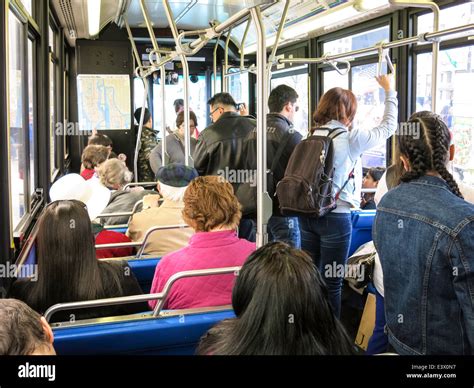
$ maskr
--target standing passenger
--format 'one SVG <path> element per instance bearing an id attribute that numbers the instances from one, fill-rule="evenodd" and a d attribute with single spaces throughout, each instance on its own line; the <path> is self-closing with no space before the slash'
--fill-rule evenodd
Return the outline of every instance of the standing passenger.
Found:
<path id="1" fill-rule="evenodd" d="M 151 114 L 149 110 L 145 108 L 142 132 L 141 137 L 141 145 L 138 157 L 138 180 L 141 182 L 153 182 L 155 179 L 154 174 L 150 166 L 149 161 L 151 152 L 157 143 L 157 132 L 153 128 L 153 122 Z M 139 126 L 141 116 L 142 108 L 138 108 L 133 115 Z M 137 137 L 138 135 L 138 128 L 137 130 Z"/>
<path id="2" fill-rule="evenodd" d="M 278 198 L 275 194 L 276 185 L 283 178 L 290 157 L 297 144 L 301 141 L 302 137 L 293 127 L 294 116 L 299 111 L 297 91 L 286 85 L 281 85 L 272 90 L 269 97 L 268 105 L 270 112 L 267 116 L 267 167 L 270 172 L 267 176 L 267 186 L 268 192 L 273 201 L 273 212 L 268 224 L 269 241 L 283 241 L 298 249 L 301 245 L 298 217 L 284 217 L 280 212 Z M 257 146 L 256 129 L 249 134 L 246 143 L 245 150 L 247 170 L 257 171 Z M 245 210 L 246 205 L 239 195 L 243 190 L 252 190 L 256 193 L 256 188 L 249 185 L 242 185 L 237 195 Z M 244 222 L 251 223 L 254 228 L 256 214 L 245 214 Z M 256 199 L 256 195 L 244 195 L 245 198 Z M 256 203 L 249 204 L 251 208 L 256 210 Z"/>
<path id="3" fill-rule="evenodd" d="M 184 118 L 184 112 L 179 112 L 176 121 L 176 131 L 166 137 L 166 147 L 165 164 L 185 164 L 185 152 L 184 139 L 185 135 Z M 159 168 L 163 165 L 162 150 L 162 144 L 161 139 L 156 146 L 151 152 L 150 157 L 150 165 L 155 175 L 157 173 Z M 190 152 L 192 156 L 195 149 L 197 141 L 193 136 L 198 124 L 196 115 L 191 110 L 190 115 L 189 129 L 190 133 Z"/>
<path id="4" fill-rule="evenodd" d="M 357 105 L 356 98 L 352 92 L 338 87 L 331 89 L 322 96 L 313 118 L 316 126 L 313 130 L 313 134 L 324 136 L 331 130 L 341 128 L 346 131 L 333 140 L 335 173 L 333 179 L 333 192 L 337 199 L 337 208 L 321 218 L 300 217 L 302 248 L 311 254 L 317 266 L 323 274 L 329 290 L 331 304 L 337 317 L 340 317 L 340 305 L 342 278 L 340 268 L 346 263 L 352 235 L 351 207 L 359 207 L 360 202 L 361 180 L 360 157 L 363 152 L 384 143 L 397 130 L 398 102 L 396 96 L 396 92 L 392 89 L 390 77 L 384 75 L 376 79 L 385 92 L 385 109 L 383 119 L 379 126 L 370 130 L 352 129 L 351 125 L 356 113 Z M 355 178 L 351 178 L 354 172 Z"/>
<path id="5" fill-rule="evenodd" d="M 373 239 L 382 264 L 386 323 L 390 343 L 399 354 L 412 355 L 436 354 L 474 355 L 474 205 L 464 201 L 456 181 L 446 168 L 450 155 L 450 136 L 448 128 L 438 115 L 425 111 L 410 116 L 409 124 L 414 128 L 420 128 L 415 134 L 400 134 L 399 139 L 400 158 L 403 164 L 404 172 L 400 179 L 402 183 L 385 194 L 379 203 L 373 230 Z"/>
<path id="6" fill-rule="evenodd" d="M 237 111 L 235 102 L 231 95 L 227 93 L 218 93 L 208 101 L 211 111 L 210 116 L 213 123 L 200 133 L 194 154 L 194 166 L 200 175 L 218 175 L 231 183 L 236 193 L 240 183 L 247 183 L 247 181 L 243 181 L 242 177 L 248 177 L 249 171 L 245 169 L 245 160 L 247 156 L 244 151 L 245 138 L 256 126 L 255 120 L 248 117 L 241 116 Z M 250 241 L 255 241 L 252 225 L 244 222 L 239 229 L 239 236 L 247 239 Z"/>

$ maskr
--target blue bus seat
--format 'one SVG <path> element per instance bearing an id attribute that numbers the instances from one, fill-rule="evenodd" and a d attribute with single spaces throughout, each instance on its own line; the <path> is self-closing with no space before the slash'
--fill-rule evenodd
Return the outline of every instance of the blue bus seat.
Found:
<path id="1" fill-rule="evenodd" d="M 135 259 L 131 258 L 128 262 L 141 288 L 144 293 L 149 293 L 151 288 L 152 283 L 156 267 L 159 262 L 161 258 L 149 258 Z"/>
<path id="2" fill-rule="evenodd" d="M 122 354 L 145 355 L 193 355 L 201 337 L 213 326 L 222 320 L 236 317 L 233 310 L 229 309 L 214 311 L 154 318 L 130 320 L 125 322 L 98 323 L 85 326 L 53 327 L 54 337 L 54 346 L 58 355 L 87 355 Z"/>
<path id="3" fill-rule="evenodd" d="M 360 246 L 367 242 L 372 240 L 372 227 L 376 212 L 375 210 L 357 210 L 352 212 L 352 224 L 353 228 L 352 235 L 351 244 L 349 252 L 349 256 L 353 254 Z"/>

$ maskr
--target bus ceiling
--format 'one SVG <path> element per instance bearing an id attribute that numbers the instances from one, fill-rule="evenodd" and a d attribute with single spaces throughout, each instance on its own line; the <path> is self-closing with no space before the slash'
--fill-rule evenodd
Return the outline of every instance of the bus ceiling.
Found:
<path id="1" fill-rule="evenodd" d="M 280 43 L 284 44 L 308 37 L 324 34 L 332 30 L 344 27 L 391 12 L 395 7 L 387 0 L 317 0 L 311 1 L 295 0 L 290 2 L 284 29 Z M 93 9 L 88 9 L 88 0 L 53 0 L 52 4 L 65 31 L 66 37 L 71 46 L 75 46 L 75 39 L 94 39 L 98 35 L 90 25 L 97 24 L 95 30 L 99 31 L 112 21 L 123 27 L 123 16 L 125 15 L 131 28 L 147 28 L 140 5 L 140 0 L 93 0 Z M 209 28 L 210 24 L 218 24 L 226 21 L 229 17 L 248 7 L 260 4 L 268 38 L 266 47 L 272 47 L 286 1 L 258 0 L 206 0 L 176 1 L 170 0 L 169 3 L 179 30 L 196 30 Z M 163 0 L 145 0 L 154 28 L 167 29 L 169 26 L 164 9 Z M 232 40 L 239 47 L 246 28 L 246 18 L 232 28 Z M 253 24 L 247 34 L 245 52 L 251 53 L 256 51 L 257 35 Z M 100 4 L 100 13 L 96 12 Z"/>

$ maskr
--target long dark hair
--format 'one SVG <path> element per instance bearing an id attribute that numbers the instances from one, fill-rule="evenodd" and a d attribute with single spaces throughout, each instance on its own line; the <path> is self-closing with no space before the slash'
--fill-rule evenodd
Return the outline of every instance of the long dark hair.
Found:
<path id="1" fill-rule="evenodd" d="M 351 343 L 342 325 L 334 316 L 329 302 L 327 289 L 311 258 L 303 251 L 295 249 L 284 243 L 274 242 L 259 249 L 251 255 L 243 266 L 233 288 L 232 303 L 237 319 L 225 321 L 211 330 L 209 336 L 204 338 L 198 350 L 198 354 L 243 355 L 337 355 L 352 354 Z"/>
<path id="2" fill-rule="evenodd" d="M 90 300 L 103 298 L 111 293 L 120 295 L 122 291 L 121 282 L 118 271 L 111 271 L 111 267 L 96 260 L 95 243 L 88 214 L 84 204 L 79 201 L 62 200 L 52 203 L 46 208 L 39 221 L 39 228 L 36 241 L 37 251 L 38 276 L 36 282 L 31 281 L 26 302 L 34 309 L 39 312 L 43 312 L 49 307 L 57 303 Z"/>
<path id="3" fill-rule="evenodd" d="M 416 134 L 420 136 L 414 136 L 413 133 L 404 134 L 400 134 L 399 139 L 399 148 L 401 155 L 407 157 L 410 163 L 410 171 L 405 172 L 400 178 L 402 182 L 407 182 L 420 177 L 431 171 L 436 171 L 447 183 L 454 194 L 463 199 L 463 197 L 456 182 L 445 166 L 448 160 L 450 143 L 450 133 L 448 128 L 439 115 L 428 111 L 422 111 L 414 114 L 410 117 L 408 123 L 413 125 L 419 125 L 420 130 Z"/>

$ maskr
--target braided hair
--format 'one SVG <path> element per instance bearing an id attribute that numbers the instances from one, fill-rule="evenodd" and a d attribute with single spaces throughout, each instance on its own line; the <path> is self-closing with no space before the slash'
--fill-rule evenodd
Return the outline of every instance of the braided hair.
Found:
<path id="1" fill-rule="evenodd" d="M 408 158 L 411 169 L 401 176 L 401 181 L 406 182 L 419 178 L 424 175 L 429 171 L 436 171 L 447 183 L 454 194 L 463 199 L 463 197 L 456 182 L 453 177 L 446 168 L 446 164 L 448 160 L 450 141 L 450 134 L 447 126 L 437 114 L 427 111 L 422 111 L 412 115 L 409 120 L 409 128 L 417 124 L 420 129 L 418 137 L 411 133 L 406 134 L 401 133 L 399 137 L 399 145 L 400 153 Z"/>

